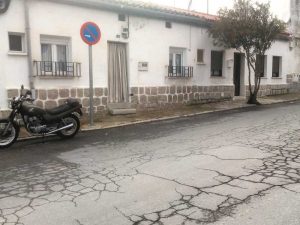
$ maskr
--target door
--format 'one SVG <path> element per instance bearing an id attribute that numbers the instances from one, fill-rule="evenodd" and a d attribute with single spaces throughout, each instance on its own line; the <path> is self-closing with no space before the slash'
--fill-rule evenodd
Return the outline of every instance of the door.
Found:
<path id="1" fill-rule="evenodd" d="M 128 102 L 129 100 L 128 74 L 127 65 L 127 57 L 126 44 L 122 43 L 109 42 L 108 45 L 108 92 L 109 102 L 111 103 L 115 103 Z"/>
<path id="2" fill-rule="evenodd" d="M 234 78 L 235 92 L 235 96 L 240 96 L 241 80 L 241 54 L 239 53 L 234 53 Z"/>

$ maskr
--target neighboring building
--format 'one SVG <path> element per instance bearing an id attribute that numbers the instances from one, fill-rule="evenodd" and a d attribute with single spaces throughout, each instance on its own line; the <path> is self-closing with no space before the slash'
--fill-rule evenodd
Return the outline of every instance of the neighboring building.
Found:
<path id="1" fill-rule="evenodd" d="M 81 25 L 87 21 L 93 21 L 101 27 L 102 37 L 100 43 L 93 46 L 94 102 L 96 112 L 105 111 L 108 103 L 113 102 L 131 102 L 143 107 L 163 106 L 172 103 L 202 102 L 215 99 L 230 98 L 234 96 L 246 96 L 248 82 L 244 56 L 231 49 L 227 50 L 214 46 L 213 41 L 209 36 L 207 30 L 209 26 L 216 18 L 215 16 L 189 11 L 139 2 L 98 0 L 0 0 L 0 63 L 0 110 L 7 110 L 7 100 L 17 94 L 21 84 L 36 90 L 37 104 L 46 107 L 52 107 L 62 103 L 65 98 L 72 97 L 80 99 L 86 111 L 89 105 L 88 96 L 89 79 L 88 66 L 88 47 L 81 39 L 79 32 Z M 297 73 L 298 69 L 291 65 L 295 64 L 294 49 L 290 44 L 288 36 L 284 34 L 259 61 L 262 72 L 262 95 L 271 94 L 274 87 L 285 89 L 289 88 L 287 81 L 287 74 Z"/>
<path id="2" fill-rule="evenodd" d="M 290 0 L 290 15 L 291 17 L 289 22 L 290 28 L 290 32 L 292 35 L 292 42 L 290 42 L 290 46 L 295 49 L 294 50 L 293 52 L 294 54 L 294 66 L 295 64 L 296 68 L 300 68 L 300 1 L 298 0 Z"/>

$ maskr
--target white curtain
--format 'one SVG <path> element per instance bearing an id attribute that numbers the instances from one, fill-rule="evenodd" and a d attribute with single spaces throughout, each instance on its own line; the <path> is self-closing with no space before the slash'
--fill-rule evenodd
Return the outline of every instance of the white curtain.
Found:
<path id="1" fill-rule="evenodd" d="M 127 59 L 126 46 L 127 45 L 120 43 L 109 43 L 108 62 L 108 84 L 109 98 L 109 102 L 113 103 L 120 102 L 129 102 L 128 85 Z"/>
<path id="2" fill-rule="evenodd" d="M 52 70 L 52 48 L 50 44 L 41 44 L 41 57 L 42 61 L 41 66 L 42 71 L 49 72 L 53 71 Z"/>
<path id="3" fill-rule="evenodd" d="M 67 52 L 66 45 L 56 45 L 57 49 L 57 61 L 60 62 L 67 62 Z"/>
<path id="4" fill-rule="evenodd" d="M 42 57 L 42 61 L 52 61 L 52 49 L 50 44 L 42 44 L 41 47 L 42 55 L 41 55 Z"/>
<path id="5" fill-rule="evenodd" d="M 56 45 L 57 57 L 58 70 L 61 71 L 67 71 L 67 49 L 66 45 Z"/>

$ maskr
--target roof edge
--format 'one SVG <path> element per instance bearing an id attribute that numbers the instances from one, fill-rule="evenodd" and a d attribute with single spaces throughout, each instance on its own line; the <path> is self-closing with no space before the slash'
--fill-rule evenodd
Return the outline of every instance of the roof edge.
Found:
<path id="1" fill-rule="evenodd" d="M 163 10 L 154 9 L 148 8 L 137 7 L 125 4 L 117 4 L 117 2 L 98 1 L 84 0 L 37 0 L 40 1 L 44 1 L 76 6 L 101 10 L 105 10 L 120 13 L 125 13 L 131 15 L 142 17 L 147 17 L 164 20 L 170 20 L 171 22 L 175 22 L 188 24 L 196 26 L 207 27 L 211 25 L 212 21 L 198 16 L 187 15 L 182 13 L 170 12 Z"/>

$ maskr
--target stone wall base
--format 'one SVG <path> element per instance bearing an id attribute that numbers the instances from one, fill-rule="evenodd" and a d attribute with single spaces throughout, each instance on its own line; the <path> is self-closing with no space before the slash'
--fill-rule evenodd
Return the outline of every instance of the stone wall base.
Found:
<path id="1" fill-rule="evenodd" d="M 35 89 L 35 100 L 36 98 L 35 104 L 39 106 L 47 109 L 55 107 L 62 104 L 69 98 L 74 98 L 78 100 L 83 107 L 83 113 L 89 113 L 89 88 L 73 88 L 71 89 Z M 108 92 L 107 88 L 94 88 L 94 94 L 93 98 L 94 112 L 98 112 L 102 113 L 106 111 L 106 109 L 108 98 Z M 19 89 L 7 89 L 8 98 L 12 98 L 15 96 L 19 96 Z"/>
<path id="2" fill-rule="evenodd" d="M 164 108 L 184 104 L 198 104 L 230 99 L 234 96 L 234 85 L 206 86 L 195 86 L 168 86 L 146 87 L 130 87 L 130 102 L 137 105 L 138 110 L 146 110 L 150 108 Z M 70 89 L 36 89 L 35 95 L 36 99 L 36 104 L 44 108 L 52 108 L 64 103 L 66 99 L 70 97 L 78 100 L 83 106 L 83 114 L 89 114 L 89 88 L 72 88 Z M 286 93 L 293 93 L 300 92 L 300 82 L 289 82 L 291 83 L 276 85 L 262 85 L 258 94 L 259 96 L 263 96 Z M 108 93 L 108 88 L 94 88 L 93 100 L 94 106 L 95 118 L 100 119 L 107 113 Z M 8 98 L 12 98 L 19 95 L 19 89 L 7 89 Z M 274 92 L 274 89 L 282 89 L 283 91 Z M 249 96 L 249 92 L 246 85 L 246 95 Z"/>
<path id="3" fill-rule="evenodd" d="M 224 99 L 231 99 L 233 96 L 234 86 L 195 86 L 169 86 L 147 87 L 131 87 L 131 93 L 130 101 L 133 103 L 138 105 L 142 108 L 157 107 L 163 108 L 170 104 L 192 104 L 205 103 L 214 101 L 218 101 Z"/>
<path id="4" fill-rule="evenodd" d="M 277 84 L 275 85 L 261 85 L 259 90 L 258 93 L 258 97 L 283 94 L 292 93 L 291 85 L 289 84 Z M 247 84 L 246 89 L 246 96 L 248 97 L 250 94 L 249 90 L 249 86 Z M 300 92 L 300 87 L 297 91 L 296 89 L 293 91 L 297 92 Z"/>

